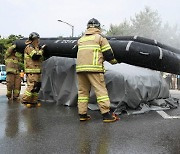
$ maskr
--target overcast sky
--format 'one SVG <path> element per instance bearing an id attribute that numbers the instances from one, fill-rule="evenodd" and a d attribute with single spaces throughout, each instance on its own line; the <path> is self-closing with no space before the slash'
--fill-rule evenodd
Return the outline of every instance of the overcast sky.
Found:
<path id="1" fill-rule="evenodd" d="M 34 31 L 39 33 L 43 37 L 71 36 L 71 28 L 66 25 L 62 23 L 57 22 L 58 19 L 60 19 L 70 23 L 75 26 L 75 35 L 79 35 L 83 31 L 85 30 L 87 22 L 90 18 L 97 18 L 106 29 L 108 29 L 111 23 L 118 24 L 126 18 L 128 19 L 133 16 L 141 10 L 143 10 L 147 5 L 153 9 L 158 11 L 160 15 L 164 22 L 168 21 L 169 23 L 174 24 L 178 23 L 180 26 L 180 0 L 0 0 L 0 35 L 5 37 L 11 34 L 20 34 L 24 36 L 28 36 L 30 32 Z"/>

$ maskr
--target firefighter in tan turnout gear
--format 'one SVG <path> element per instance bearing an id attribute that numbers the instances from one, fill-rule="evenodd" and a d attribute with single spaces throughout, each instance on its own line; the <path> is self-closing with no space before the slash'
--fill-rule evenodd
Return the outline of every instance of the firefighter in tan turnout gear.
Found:
<path id="1" fill-rule="evenodd" d="M 100 25 L 99 21 L 93 18 L 93 19 L 89 20 L 88 24 L 87 25 L 87 29 L 84 36 L 81 37 L 78 41 L 78 45 L 77 64 L 76 69 L 78 80 L 78 87 L 79 85 L 78 94 L 78 110 L 80 117 L 80 121 L 85 121 L 90 120 L 90 116 L 88 114 L 87 116 L 87 111 L 89 99 L 89 94 L 92 86 L 94 90 L 96 95 L 98 104 L 102 115 L 103 117 L 103 122 L 113 122 L 117 120 L 117 118 L 110 113 L 110 102 L 104 79 L 104 67 L 103 65 L 104 59 L 112 64 L 116 64 L 117 62 L 114 57 L 111 47 L 108 42 L 107 39 L 102 36 L 101 35 Z"/>
<path id="2" fill-rule="evenodd" d="M 13 100 L 17 101 L 20 93 L 21 87 L 21 79 L 19 74 L 21 69 L 23 68 L 23 65 L 22 60 L 23 62 L 22 54 L 16 51 L 16 45 L 12 45 L 6 52 L 5 55 L 4 59 L 5 59 L 6 68 L 7 78 L 6 76 L 7 88 L 7 95 L 8 100 Z"/>
<path id="3" fill-rule="evenodd" d="M 38 93 L 40 89 L 41 85 L 41 67 L 43 59 L 43 49 L 45 46 L 44 44 L 40 49 L 39 44 L 39 39 L 40 37 L 38 33 L 34 32 L 33 32 L 29 35 L 29 39 L 26 42 L 26 47 L 24 53 L 24 63 L 25 71 L 27 78 L 27 87 L 22 98 L 22 103 L 26 105 L 28 107 L 38 107 L 42 105 L 38 102 Z"/>

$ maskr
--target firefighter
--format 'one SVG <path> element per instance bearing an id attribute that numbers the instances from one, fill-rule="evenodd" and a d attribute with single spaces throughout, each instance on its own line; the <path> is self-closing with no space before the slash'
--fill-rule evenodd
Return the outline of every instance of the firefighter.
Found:
<path id="1" fill-rule="evenodd" d="M 115 58 L 112 50 L 111 47 L 106 38 L 104 38 L 101 34 L 100 22 L 96 19 L 92 18 L 94 19 L 89 20 L 85 34 L 78 41 L 78 45 L 77 64 L 76 69 L 78 81 L 78 110 L 80 118 L 80 121 L 86 121 L 91 119 L 90 115 L 87 115 L 87 111 L 89 98 L 89 93 L 92 86 L 94 90 L 96 95 L 99 108 L 103 117 L 103 122 L 113 122 L 117 120 L 117 118 L 110 113 L 110 102 L 104 79 L 104 67 L 103 65 L 104 59 L 112 64 L 116 64 L 117 62 Z"/>
<path id="2" fill-rule="evenodd" d="M 29 39 L 25 42 L 26 46 L 25 50 L 24 51 L 24 61 L 25 71 L 27 78 L 27 87 L 22 98 L 22 103 L 26 105 L 28 107 L 40 107 L 41 105 L 38 101 L 38 93 L 40 89 L 41 85 L 41 67 L 43 60 L 43 49 L 45 46 L 44 44 L 41 48 L 39 45 L 40 42 L 39 41 L 40 37 L 38 33 L 34 32 L 33 32 L 29 35 Z"/>
<path id="3" fill-rule="evenodd" d="M 19 75 L 21 68 L 22 70 L 23 65 L 22 60 L 23 62 L 22 54 L 16 51 L 16 45 L 11 45 L 13 46 L 9 47 L 5 54 L 5 58 L 4 56 L 5 61 L 7 77 L 6 76 L 7 88 L 7 95 L 8 100 L 11 100 L 18 101 L 19 93 L 20 95 L 21 85 L 21 79 Z"/>

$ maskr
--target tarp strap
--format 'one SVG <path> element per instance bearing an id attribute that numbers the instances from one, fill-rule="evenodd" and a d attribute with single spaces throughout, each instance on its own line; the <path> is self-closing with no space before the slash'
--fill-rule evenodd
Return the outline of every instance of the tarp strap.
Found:
<path id="1" fill-rule="evenodd" d="M 159 60 L 160 59 L 164 58 L 163 57 L 163 52 L 161 48 L 159 46 L 158 48 L 160 52 Z"/>
<path id="2" fill-rule="evenodd" d="M 131 44 L 135 41 L 129 41 L 126 47 L 126 51 L 129 51 Z"/>
<path id="3" fill-rule="evenodd" d="M 57 43 L 61 40 L 57 40 L 53 43 Z"/>
<path id="4" fill-rule="evenodd" d="M 154 42 L 157 46 L 157 40 L 154 40 Z"/>
<path id="5" fill-rule="evenodd" d="M 134 38 L 135 41 L 138 37 L 139 36 L 137 36 L 132 37 Z"/>

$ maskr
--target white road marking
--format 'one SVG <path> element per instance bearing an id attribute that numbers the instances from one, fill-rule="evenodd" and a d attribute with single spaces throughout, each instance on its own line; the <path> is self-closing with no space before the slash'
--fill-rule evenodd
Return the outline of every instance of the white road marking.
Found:
<path id="1" fill-rule="evenodd" d="M 180 119 L 180 116 L 171 116 L 166 113 L 163 111 L 155 111 L 165 119 Z"/>

